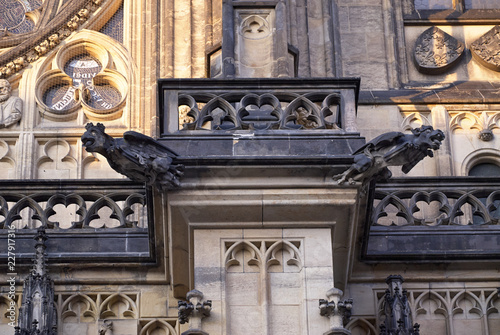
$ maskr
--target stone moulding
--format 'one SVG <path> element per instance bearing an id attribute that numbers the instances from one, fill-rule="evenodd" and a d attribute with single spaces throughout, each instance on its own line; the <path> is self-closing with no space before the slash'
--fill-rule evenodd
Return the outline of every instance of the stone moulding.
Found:
<path id="1" fill-rule="evenodd" d="M 414 49 L 414 59 L 419 72 L 430 74 L 438 74 L 446 71 L 458 63 L 462 57 L 465 47 L 463 43 L 435 26 L 424 31 L 417 39 Z"/>
<path id="2" fill-rule="evenodd" d="M 500 72 L 500 56 L 499 52 L 500 46 L 500 25 L 497 25 L 489 31 L 472 43 L 471 48 L 473 58 L 479 63 L 489 69 L 495 71 Z"/>
<path id="3" fill-rule="evenodd" d="M 418 260 L 425 261 L 455 259 L 486 259 L 499 256 L 498 245 L 500 241 L 500 200 L 499 183 L 488 178 L 470 177 L 442 177 L 438 179 L 434 178 L 397 178 L 387 183 L 379 183 L 373 193 L 374 205 L 368 217 L 363 250 L 363 258 L 367 261 L 393 261 Z"/>

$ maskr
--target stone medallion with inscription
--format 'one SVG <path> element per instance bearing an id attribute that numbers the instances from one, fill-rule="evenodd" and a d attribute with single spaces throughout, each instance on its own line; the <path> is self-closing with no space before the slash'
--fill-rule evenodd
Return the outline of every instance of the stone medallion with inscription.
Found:
<path id="1" fill-rule="evenodd" d="M 75 97 L 75 90 L 85 88 L 85 93 L 82 97 L 85 103 L 93 108 L 102 110 L 111 108 L 119 104 L 122 98 L 120 91 L 111 85 L 105 83 L 93 82 L 96 75 L 100 73 L 103 67 L 97 59 L 88 54 L 81 54 L 74 57 L 65 64 L 64 68 L 64 72 L 72 79 L 72 83 L 61 81 L 61 83 L 53 86 L 45 92 L 43 99 L 47 106 L 58 111 L 69 110 L 79 104 Z"/>
<path id="2" fill-rule="evenodd" d="M 414 50 L 414 59 L 419 72 L 430 74 L 437 74 L 445 72 L 459 62 L 464 51 L 464 44 L 442 30 L 436 27 L 431 27 L 423 32 L 417 39 Z"/>
<path id="3" fill-rule="evenodd" d="M 471 48 L 473 58 L 482 65 L 492 70 L 500 72 L 500 26 L 498 25 L 492 29 L 478 39 L 472 43 Z"/>

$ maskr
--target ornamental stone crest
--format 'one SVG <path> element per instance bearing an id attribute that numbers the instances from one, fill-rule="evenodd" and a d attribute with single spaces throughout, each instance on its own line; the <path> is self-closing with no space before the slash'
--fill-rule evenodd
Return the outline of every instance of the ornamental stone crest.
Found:
<path id="1" fill-rule="evenodd" d="M 492 29 L 478 39 L 472 43 L 471 48 L 473 58 L 479 63 L 489 69 L 496 71 L 500 71 L 500 26 L 498 25 Z"/>
<path id="2" fill-rule="evenodd" d="M 464 44 L 440 29 L 434 26 L 424 31 L 418 38 L 415 45 L 414 53 L 414 57 L 418 71 L 423 73 L 436 74 L 441 73 L 447 70 L 458 62 L 463 54 L 464 50 Z"/>

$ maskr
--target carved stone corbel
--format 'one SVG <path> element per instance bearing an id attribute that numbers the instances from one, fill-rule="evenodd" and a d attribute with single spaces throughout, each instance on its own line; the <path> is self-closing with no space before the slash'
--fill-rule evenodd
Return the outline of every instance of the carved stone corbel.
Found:
<path id="1" fill-rule="evenodd" d="M 186 296 L 187 301 L 178 301 L 178 316 L 180 324 L 189 323 L 189 330 L 185 331 L 180 335 L 208 335 L 208 333 L 202 330 L 201 324 L 204 317 L 210 316 L 212 305 L 211 300 L 203 300 L 203 293 L 197 290 L 193 290 L 188 292 Z"/>
<path id="2" fill-rule="evenodd" d="M 328 317 L 330 320 L 330 329 L 323 335 L 349 335 L 352 333 L 343 327 L 348 321 L 351 315 L 351 311 L 353 303 L 352 299 L 339 300 L 343 295 L 342 291 L 333 287 L 332 289 L 328 290 L 326 294 L 328 299 L 320 299 L 319 302 L 320 315 Z"/>

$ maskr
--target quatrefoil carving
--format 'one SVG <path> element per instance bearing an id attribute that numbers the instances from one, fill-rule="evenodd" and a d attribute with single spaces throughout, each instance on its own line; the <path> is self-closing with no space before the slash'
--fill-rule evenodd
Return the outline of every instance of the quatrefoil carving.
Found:
<path id="1" fill-rule="evenodd" d="M 114 69 L 114 63 L 109 51 L 99 44 L 85 40 L 76 40 L 67 44 L 58 51 L 51 65 L 52 68 L 41 75 L 36 81 L 36 99 L 42 117 L 54 121 L 67 121 L 76 119 L 81 109 L 88 120 L 112 120 L 121 117 L 128 91 L 128 83 L 126 78 L 119 72 Z"/>

